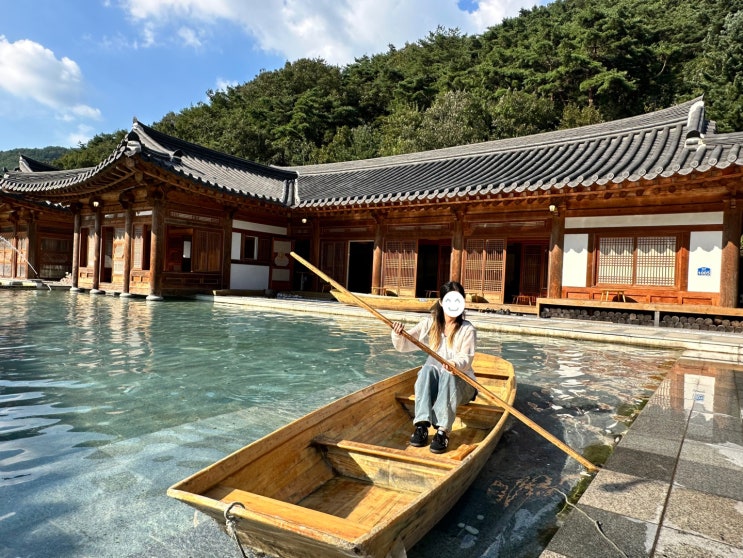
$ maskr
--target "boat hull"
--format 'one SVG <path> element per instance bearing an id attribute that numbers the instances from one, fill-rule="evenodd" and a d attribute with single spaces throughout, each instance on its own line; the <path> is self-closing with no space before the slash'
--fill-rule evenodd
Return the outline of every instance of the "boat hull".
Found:
<path id="1" fill-rule="evenodd" d="M 412 312 L 430 312 L 435 304 L 437 299 L 394 296 L 389 296 L 355 293 L 341 292 L 334 289 L 330 291 L 334 298 L 340 302 L 346 304 L 353 306 L 359 306 L 358 302 L 353 298 L 356 297 L 375 309 L 380 310 L 407 311 Z"/>
<path id="2" fill-rule="evenodd" d="M 418 367 L 367 387 L 319 409 L 257 441 L 169 488 L 168 494 L 200 510 L 224 524 L 227 508 L 235 523 L 235 532 L 243 545 L 266 554 L 285 557 L 402 556 L 436 524 L 469 487 L 487 461 L 506 427 L 508 412 L 479 395 L 477 400 L 460 408 L 450 438 L 449 450 L 441 455 L 432 454 L 427 447 L 416 448 L 409 445 L 414 402 L 413 389 Z M 497 357 L 478 354 L 474 363 L 479 382 L 508 404 L 513 404 L 516 388 L 512 365 Z"/>

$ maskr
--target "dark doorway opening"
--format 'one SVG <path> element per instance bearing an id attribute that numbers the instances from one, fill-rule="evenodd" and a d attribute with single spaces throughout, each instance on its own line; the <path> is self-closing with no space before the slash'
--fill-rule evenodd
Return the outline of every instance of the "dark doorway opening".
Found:
<path id="1" fill-rule="evenodd" d="M 548 245 L 546 240 L 529 240 L 507 244 L 506 263 L 506 274 L 504 288 L 504 303 L 535 304 L 538 297 L 546 296 L 547 286 L 548 260 Z"/>
<path id="2" fill-rule="evenodd" d="M 416 275 L 416 297 L 437 297 L 440 286 L 450 278 L 451 244 L 447 241 L 432 241 L 420 240 L 418 247 L 418 257 Z"/>
<path id="3" fill-rule="evenodd" d="M 503 303 L 509 303 L 515 300 L 520 293 L 521 258 L 522 250 L 522 245 L 519 243 L 510 243 L 507 245 L 506 262 L 506 274 L 504 288 L 504 294 Z"/>
<path id="4" fill-rule="evenodd" d="M 353 292 L 370 293 L 372 284 L 373 258 L 374 242 L 370 241 L 350 241 L 349 246 L 348 279 L 348 289 Z"/>
<path id="5" fill-rule="evenodd" d="M 292 290 L 298 291 L 311 290 L 316 290 L 316 279 L 315 274 L 308 269 L 302 264 L 294 260 L 293 267 Z M 310 239 L 298 239 L 294 241 L 294 252 L 305 260 L 310 261 Z"/>
<path id="6" fill-rule="evenodd" d="M 115 229 L 112 227 L 103 227 L 102 230 L 101 255 L 100 260 L 100 282 L 109 283 L 112 281 L 113 262 L 113 248 Z"/>

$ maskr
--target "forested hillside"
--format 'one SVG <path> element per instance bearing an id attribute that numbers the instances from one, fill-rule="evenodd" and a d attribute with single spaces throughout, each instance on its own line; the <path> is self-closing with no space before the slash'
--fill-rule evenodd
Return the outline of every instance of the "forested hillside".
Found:
<path id="1" fill-rule="evenodd" d="M 679 0 L 557 0 L 547 5 L 527 10 L 478 36 L 463 35 L 456 30 L 438 29 L 416 43 L 360 58 L 343 68 L 329 65 L 321 60 L 301 59 L 274 71 L 264 71 L 249 82 L 221 91 L 208 91 L 209 101 L 165 115 L 154 127 L 166 133 L 234 155 L 268 164 L 295 165 L 376 157 L 529 134 L 621 118 L 655 110 L 704 94 L 709 117 L 717 121 L 718 131 L 743 130 L 743 0 L 701 0 L 691 3 Z M 113 149 L 123 131 L 97 136 L 83 148 L 66 153 L 57 163 L 67 168 L 94 164 Z"/>

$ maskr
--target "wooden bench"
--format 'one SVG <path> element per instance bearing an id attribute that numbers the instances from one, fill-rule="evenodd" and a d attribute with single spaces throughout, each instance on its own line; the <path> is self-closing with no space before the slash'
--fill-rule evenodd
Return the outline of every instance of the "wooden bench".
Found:
<path id="1" fill-rule="evenodd" d="M 612 301 L 616 298 L 618 302 L 621 298 L 621 302 L 626 302 L 625 294 L 625 290 L 607 289 L 602 290 L 601 299 L 599 299 L 603 302 L 607 302 Z"/>

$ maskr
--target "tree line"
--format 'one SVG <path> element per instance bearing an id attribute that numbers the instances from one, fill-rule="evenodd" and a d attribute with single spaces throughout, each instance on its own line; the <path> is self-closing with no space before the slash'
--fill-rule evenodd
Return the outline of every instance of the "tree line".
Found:
<path id="1" fill-rule="evenodd" d="M 206 92 L 208 100 L 166 115 L 152 126 L 165 133 L 232 155 L 267 164 L 290 166 L 370 158 L 526 135 L 618 119 L 664 108 L 704 93 L 708 116 L 716 121 L 718 131 L 743 131 L 743 0 L 699 0 L 693 3 L 677 0 L 558 0 L 526 10 L 479 35 L 465 35 L 454 29 L 438 28 L 419 41 L 360 58 L 342 68 L 318 59 L 301 59 L 272 71 L 262 71 L 251 81 L 223 90 Z M 95 165 L 112 151 L 126 131 L 99 135 L 55 160 L 64 169 Z"/>

